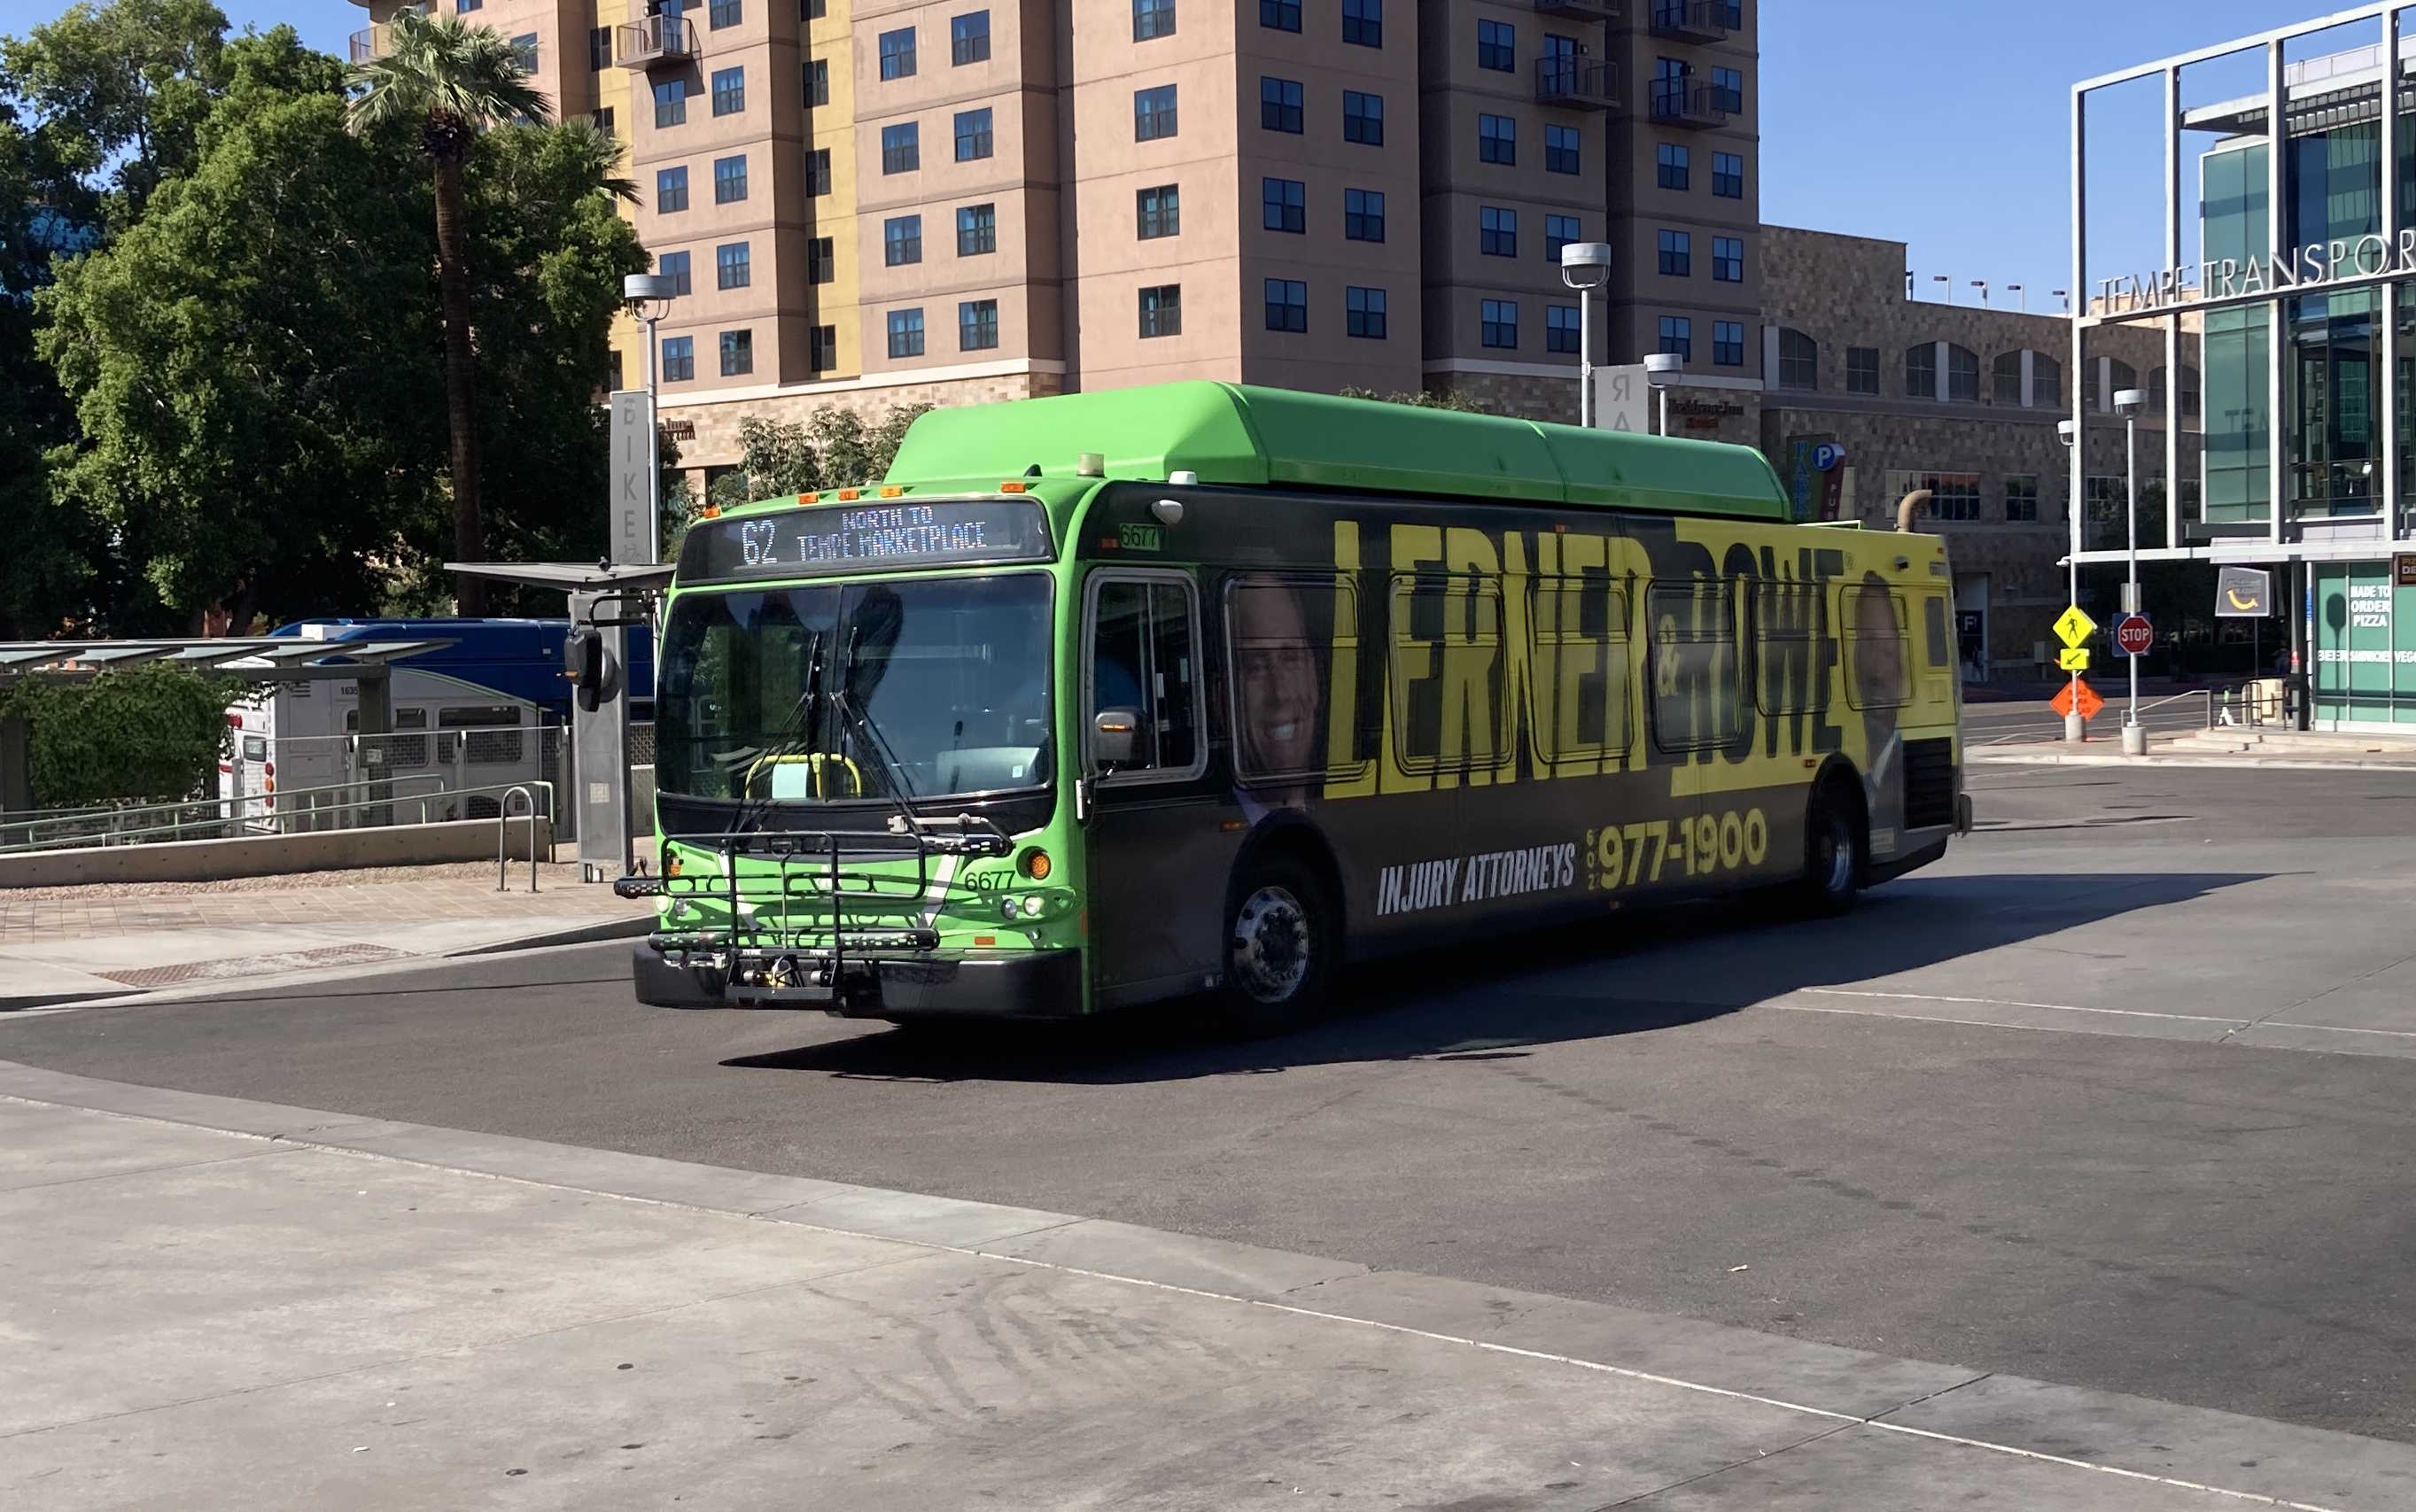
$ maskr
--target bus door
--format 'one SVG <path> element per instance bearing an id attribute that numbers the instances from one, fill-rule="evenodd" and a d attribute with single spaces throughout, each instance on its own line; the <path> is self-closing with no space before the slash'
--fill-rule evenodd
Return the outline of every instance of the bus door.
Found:
<path id="1" fill-rule="evenodd" d="M 1208 784 L 1200 610 L 1196 584 L 1179 571 L 1118 569 L 1094 573 L 1086 584 L 1080 709 L 1089 801 L 1086 839 L 1089 929 L 1095 981 L 1106 1004 L 1201 986 L 1220 965 L 1218 944 L 1228 839 L 1220 828 L 1223 799 Z"/>

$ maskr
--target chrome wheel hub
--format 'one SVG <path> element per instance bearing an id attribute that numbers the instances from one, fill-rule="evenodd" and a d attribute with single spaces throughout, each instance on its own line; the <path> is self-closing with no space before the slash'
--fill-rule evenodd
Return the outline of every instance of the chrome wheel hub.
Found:
<path id="1" fill-rule="evenodd" d="M 1301 903 L 1285 888 L 1271 885 L 1259 888 L 1245 900 L 1236 914 L 1232 931 L 1231 957 L 1233 976 L 1246 992 L 1258 1003 L 1281 1004 L 1297 994 L 1306 981 L 1311 964 L 1311 937 Z"/>

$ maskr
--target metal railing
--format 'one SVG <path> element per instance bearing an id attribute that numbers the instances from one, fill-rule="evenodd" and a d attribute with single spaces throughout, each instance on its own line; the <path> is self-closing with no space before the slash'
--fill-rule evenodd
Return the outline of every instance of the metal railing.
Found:
<path id="1" fill-rule="evenodd" d="M 1725 107 L 1722 95 L 1713 84 L 1686 80 L 1654 80 L 1650 93 L 1650 113 L 1654 122 L 1682 126 L 1719 127 L 1727 124 L 1730 113 Z"/>
<path id="2" fill-rule="evenodd" d="M 645 68 L 657 63 L 684 61 L 695 57 L 698 48 L 695 24 L 679 16 L 658 15 L 615 28 L 615 63 L 625 68 Z"/>
<path id="3" fill-rule="evenodd" d="M 98 835 L 89 829 L 59 830 L 59 826 L 77 823 L 77 816 L 34 821 L 0 828 L 0 854 L 23 854 L 55 850 L 195 839 L 228 839 L 244 837 L 253 817 L 241 811 L 246 806 L 267 803 L 272 797 L 320 796 L 342 792 L 352 796 L 310 805 L 300 812 L 310 816 L 377 815 L 374 825 L 337 825 L 332 827 L 377 827 L 393 824 L 392 810 L 415 805 L 421 824 L 431 822 L 430 806 L 446 799 L 478 794 L 544 791 L 549 824 L 553 812 L 553 784 L 542 780 L 521 784 L 491 784 L 466 789 L 447 788 L 437 774 L 418 774 L 284 791 L 275 794 L 242 794 L 174 804 L 145 805 L 112 811 L 113 825 Z M 370 788 L 392 789 L 397 783 L 433 783 L 427 793 L 362 792 Z M 193 809 L 224 810 L 201 821 L 185 817 Z M 163 814 L 167 819 L 128 824 L 128 817 Z"/>
<path id="4" fill-rule="evenodd" d="M 538 861 L 536 833 L 536 808 L 534 795 L 526 784 L 515 784 L 503 794 L 498 806 L 498 893 L 506 891 L 506 847 L 511 799 L 516 794 L 525 801 L 525 839 L 529 863 L 529 892 L 534 895 L 538 891 Z"/>
<path id="5" fill-rule="evenodd" d="M 1571 56 L 1537 58 L 1534 65 L 1535 97 L 1539 103 L 1604 110 L 1617 103 L 1616 69 L 1608 60 Z"/>

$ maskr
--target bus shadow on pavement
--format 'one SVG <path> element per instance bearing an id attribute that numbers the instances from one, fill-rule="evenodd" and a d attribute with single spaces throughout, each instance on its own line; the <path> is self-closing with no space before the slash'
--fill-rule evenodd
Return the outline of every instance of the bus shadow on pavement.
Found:
<path id="1" fill-rule="evenodd" d="M 1803 989 L 1853 987 L 2145 910 L 2183 904 L 2274 875 L 2267 872 L 2104 872 L 1925 875 L 1870 892 L 1851 915 L 1833 920 L 1781 919 L 1750 900 L 1684 906 L 1390 959 L 1346 973 L 1327 1017 L 1287 1035 L 1244 1042 L 1221 1036 L 1211 1002 L 1189 999 L 1073 1023 L 940 1022 L 903 1031 L 866 1023 L 862 1033 L 721 1062 L 730 1068 L 924 1081 L 993 1081 L 1110 1084 L 1279 1071 L 1291 1066 L 1419 1058 L 1494 1059 L 1518 1056 L 1521 1047 L 1666 1030 L 1717 1018 Z"/>

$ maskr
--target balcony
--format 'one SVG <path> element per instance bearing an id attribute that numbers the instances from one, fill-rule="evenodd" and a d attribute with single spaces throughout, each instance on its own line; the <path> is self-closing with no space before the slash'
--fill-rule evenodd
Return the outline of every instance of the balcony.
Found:
<path id="1" fill-rule="evenodd" d="M 385 23 L 379 23 L 351 33 L 349 43 L 349 61 L 355 65 L 364 64 L 385 54 L 390 49 L 390 26 Z"/>
<path id="2" fill-rule="evenodd" d="M 1547 57 L 1535 60 L 1535 98 L 1540 105 L 1581 110 L 1611 110 L 1619 106 L 1616 66 L 1605 60 L 1567 56 Z"/>
<path id="3" fill-rule="evenodd" d="M 649 69 L 658 65 L 689 63 L 698 55 L 697 33 L 693 23 L 677 15 L 650 16 L 639 22 L 615 28 L 615 62 L 623 68 L 637 70 Z"/>
<path id="4" fill-rule="evenodd" d="M 1564 17 L 1584 22 L 1615 22 L 1621 14 L 1619 0 L 1533 0 L 1534 9 L 1540 14 Z"/>
<path id="5" fill-rule="evenodd" d="M 1653 123 L 1684 129 L 1716 129 L 1727 125 L 1731 115 L 1717 89 L 1706 83 L 1696 83 L 1690 80 L 1656 80 L 1651 88 L 1650 113 Z"/>
<path id="6" fill-rule="evenodd" d="M 1741 7 L 1732 0 L 1651 0 L 1650 31 L 1655 38 L 1695 43 L 1714 43 L 1727 39 L 1742 23 Z"/>

